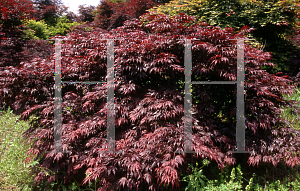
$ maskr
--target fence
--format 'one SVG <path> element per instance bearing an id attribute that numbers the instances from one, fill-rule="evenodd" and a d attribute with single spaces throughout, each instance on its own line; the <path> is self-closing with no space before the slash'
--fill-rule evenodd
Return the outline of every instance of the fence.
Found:
<path id="1" fill-rule="evenodd" d="M 244 39 L 231 39 L 233 40 L 237 40 L 237 81 L 191 81 L 192 58 L 191 47 L 191 40 L 199 40 L 197 39 L 185 39 L 184 65 L 185 67 L 185 85 L 184 108 L 184 153 L 196 153 L 190 149 L 192 144 L 192 116 L 191 112 L 192 102 L 191 88 L 192 84 L 233 84 L 237 85 L 237 99 L 236 106 L 237 104 L 236 120 L 237 118 L 236 136 L 237 150 L 230 152 L 237 153 L 249 153 L 249 151 L 245 151 L 245 119 L 244 84 L 245 77 L 244 66 Z M 54 150 L 46 153 L 60 152 L 64 153 L 68 153 L 71 151 L 63 151 L 62 148 L 61 136 L 62 118 L 62 103 L 61 90 L 62 84 L 67 83 L 94 84 L 99 83 L 107 83 L 107 151 L 104 152 L 115 152 L 115 131 L 114 108 L 114 41 L 119 39 L 101 39 L 103 40 L 107 40 L 107 82 L 99 81 L 79 82 L 61 81 L 61 39 L 55 39 L 55 99 L 54 128 L 54 138 L 55 142 L 54 146 Z M 251 38 L 246 40 L 252 40 Z"/>

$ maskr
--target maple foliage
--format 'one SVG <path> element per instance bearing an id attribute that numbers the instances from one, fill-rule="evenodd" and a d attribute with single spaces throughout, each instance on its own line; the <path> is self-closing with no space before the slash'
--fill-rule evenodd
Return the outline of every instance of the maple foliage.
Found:
<path id="1" fill-rule="evenodd" d="M 20 1 L 12 0 L 8 0 L 6 1 L 1 1 L 0 3 L 1 23 L 2 25 L 7 26 L 7 25 L 14 26 L 20 25 L 21 23 L 20 21 L 23 19 L 30 19 L 34 11 L 31 7 L 32 7 L 32 1 L 30 0 L 18 0 Z"/>
<path id="2" fill-rule="evenodd" d="M 184 90 L 180 84 L 184 81 L 184 40 L 177 39 L 201 39 L 192 41 L 192 81 L 197 80 L 235 81 L 237 72 L 236 63 L 237 56 L 235 38 L 243 37 L 252 30 L 245 26 L 239 33 L 235 34 L 232 28 L 222 29 L 195 22 L 195 17 L 182 14 L 172 17 L 156 14 L 141 17 L 147 24 L 137 19 L 127 20 L 123 26 L 109 32 L 95 27 L 93 31 L 84 31 L 85 26 L 80 26 L 66 37 L 62 45 L 62 81 L 106 81 L 107 48 L 106 39 L 122 39 L 114 41 L 115 96 L 116 151 L 122 151 L 115 153 L 104 153 L 106 149 L 106 104 L 107 84 L 86 85 L 74 84 L 63 84 L 62 89 L 63 107 L 62 148 L 72 153 L 44 153 L 54 149 L 54 85 L 53 70 L 55 57 L 53 53 L 48 60 L 37 58 L 33 62 L 21 64 L 18 68 L 10 67 L 0 73 L 1 78 L 5 78 L 7 83 L 0 87 L 0 103 L 9 100 L 15 111 L 24 111 L 20 118 L 27 119 L 35 113 L 38 117 L 24 135 L 36 141 L 29 153 L 39 159 L 39 166 L 55 173 L 48 175 L 43 171 L 37 172 L 35 182 L 63 180 L 65 185 L 70 184 L 74 179 L 86 184 L 98 179 L 98 190 L 137 189 L 160 190 L 165 183 L 175 189 L 180 187 L 179 173 L 185 172 L 188 164 L 204 158 L 214 161 L 222 168 L 236 163 L 235 155 L 230 152 L 236 149 L 235 137 L 236 89 L 234 85 L 215 85 L 209 86 L 193 85 L 193 149 L 197 154 L 180 153 L 184 148 L 183 142 L 184 118 Z M 275 66 L 267 61 L 271 58 L 270 53 L 257 49 L 245 43 L 245 87 L 246 149 L 254 152 L 248 155 L 248 165 L 257 165 L 261 163 L 271 163 L 276 166 L 282 160 L 289 166 L 295 166 L 299 161 L 299 132 L 290 127 L 288 122 L 280 118 L 280 105 L 289 105 L 297 108 L 294 101 L 285 101 L 282 94 L 291 94 L 295 88 L 285 76 L 280 77 L 259 69 L 264 65 Z M 221 110 L 229 121 L 223 121 L 215 115 Z M 81 177 L 79 172 L 85 172 L 87 177 Z M 227 108 L 222 110 L 223 104 Z"/>
<path id="3" fill-rule="evenodd" d="M 1 17 L 0 22 L 0 71 L 5 73 L 9 70 L 6 68 L 15 69 L 18 67 L 21 62 L 28 62 L 36 58 L 44 59 L 50 56 L 51 50 L 51 46 L 47 41 L 31 39 L 25 40 L 25 34 L 24 32 L 27 28 L 22 23 L 27 20 L 31 19 L 35 19 L 33 15 L 37 12 L 33 9 L 33 3 L 29 0 L 10 0 L 6 1 L 0 1 L 0 13 Z M 15 100 L 15 98 L 9 97 L 6 96 L 8 92 L 7 93 L 5 88 L 2 95 L 8 105 L 12 104 Z M 11 79 L 8 78 L 1 78 L 1 87 L 5 84 Z M 10 95 L 19 94 L 13 90 Z M 16 91 L 18 91 L 18 86 L 16 86 Z M 1 106 L 5 103 L 1 102 Z M 17 82 L 22 84 L 22 81 Z"/>

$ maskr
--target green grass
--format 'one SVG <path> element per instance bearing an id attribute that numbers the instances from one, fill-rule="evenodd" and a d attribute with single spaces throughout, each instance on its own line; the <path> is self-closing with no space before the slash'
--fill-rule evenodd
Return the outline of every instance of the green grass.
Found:
<path id="1" fill-rule="evenodd" d="M 22 133 L 29 128 L 29 122 L 35 117 L 31 117 L 28 122 L 22 121 L 17 122 L 18 116 L 14 115 L 12 111 L 9 109 L 1 113 L 0 111 L 0 144 L 1 148 L 0 153 L 0 190 L 8 191 L 9 190 L 32 190 L 33 178 L 34 178 L 30 173 L 30 164 L 25 164 L 25 160 L 27 156 L 26 152 L 32 146 L 22 137 Z M 300 130 L 300 126 L 298 116 L 291 113 L 292 108 L 286 108 L 282 113 L 283 118 L 292 122 L 291 126 L 292 125 L 295 129 Z M 293 95 L 288 96 L 288 95 L 283 96 L 288 100 L 293 100 L 300 101 L 300 87 L 296 89 Z M 73 187 L 68 190 L 80 190 L 78 183 L 74 182 Z M 289 183 L 285 182 L 283 183 L 287 185 Z M 263 185 L 266 183 L 260 183 Z M 92 188 L 87 190 L 93 190 Z"/>
<path id="2" fill-rule="evenodd" d="M 291 126 L 294 127 L 295 130 L 300 130 L 300 118 L 296 113 L 295 115 L 290 112 L 294 111 L 294 108 L 283 108 L 285 109 L 282 113 L 282 117 L 286 120 L 290 121 L 291 122 Z M 300 102 L 300 87 L 298 87 L 295 91 L 293 95 L 284 95 L 284 98 L 287 100 L 294 100 Z M 299 107 L 300 107 L 300 104 L 296 105 Z"/>
<path id="3" fill-rule="evenodd" d="M 0 190 L 30 190 L 29 181 L 34 178 L 30 175 L 30 169 L 29 164 L 25 165 L 25 160 L 27 157 L 26 151 L 30 148 L 31 144 L 28 144 L 26 140 L 22 137 L 22 133 L 29 128 L 29 123 L 22 121 L 16 122 L 19 116 L 15 116 L 9 108 L 6 112 L 1 113 L 0 120 L 0 132 L 1 130 L 0 139 L 0 144 L 1 148 L 0 153 Z M 33 116 L 29 119 L 32 120 Z"/>

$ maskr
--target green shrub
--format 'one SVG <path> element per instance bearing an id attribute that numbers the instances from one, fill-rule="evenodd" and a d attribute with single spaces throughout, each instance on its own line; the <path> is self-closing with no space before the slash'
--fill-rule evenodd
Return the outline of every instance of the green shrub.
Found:
<path id="1" fill-rule="evenodd" d="M 32 39 L 32 38 L 37 40 L 40 39 L 47 39 L 53 36 L 60 35 L 61 35 L 65 36 L 72 26 L 76 26 L 80 24 L 81 23 L 75 22 L 70 23 L 68 18 L 64 15 L 64 16 L 58 18 L 56 24 L 52 26 L 47 25 L 45 21 L 43 20 L 38 21 L 34 20 L 24 21 L 24 24 L 29 27 L 25 32 L 26 36 L 24 36 L 28 39 Z"/>
<path id="2" fill-rule="evenodd" d="M 56 25 L 52 26 L 49 27 L 50 35 L 50 37 L 55 36 L 58 34 L 63 35 L 61 36 L 65 36 L 69 30 L 70 30 L 72 26 L 76 26 L 80 24 L 81 23 L 75 22 L 70 23 L 68 18 L 65 16 L 61 16 L 63 17 L 60 17 L 57 21 Z"/>
<path id="3" fill-rule="evenodd" d="M 210 160 L 204 159 L 203 162 L 203 166 L 199 168 L 197 163 L 196 162 L 196 167 L 193 167 L 193 166 L 189 164 L 189 166 L 192 170 L 192 174 L 183 177 L 181 181 L 188 182 L 188 186 L 185 189 L 185 191 L 194 191 L 205 190 L 209 191 L 216 190 L 229 190 L 227 191 L 236 190 L 240 190 L 242 187 L 242 182 L 243 184 L 242 177 L 242 173 L 240 165 L 239 164 L 237 168 L 233 168 L 230 175 L 229 168 L 229 166 L 226 167 L 225 170 L 219 173 L 219 179 L 221 180 L 208 180 L 208 178 L 203 173 L 203 169 L 201 169 L 205 166 L 209 166 L 207 165 L 210 164 Z"/>
<path id="4" fill-rule="evenodd" d="M 224 191 L 241 190 L 242 188 L 242 182 L 243 184 L 242 177 L 243 173 L 242 173 L 240 165 L 238 165 L 238 167 L 232 169 L 230 176 L 229 175 L 229 166 L 226 167 L 224 171 L 220 173 L 220 180 L 210 180 L 207 185 L 207 186 L 202 189 L 202 190 L 209 191 L 217 191 L 221 190 Z"/>
<path id="5" fill-rule="evenodd" d="M 26 31 L 25 29 L 26 38 L 28 39 L 32 39 L 32 38 L 37 40 L 40 39 L 48 39 L 50 36 L 50 32 L 48 28 L 48 25 L 43 20 L 39 21 L 34 20 L 30 20 L 26 22 L 25 25 L 29 27 Z"/>
<path id="6" fill-rule="evenodd" d="M 208 165 L 210 162 L 209 160 L 205 159 L 203 161 L 203 166 L 199 168 L 198 169 L 198 164 L 196 161 L 196 166 L 194 169 L 193 165 L 190 164 L 188 165 L 191 169 L 192 167 L 192 174 L 190 175 L 185 176 L 182 180 L 185 182 L 188 182 L 188 186 L 185 189 L 185 191 L 190 190 L 198 190 L 203 187 L 206 186 L 208 180 L 204 174 L 203 173 L 203 167 Z"/>

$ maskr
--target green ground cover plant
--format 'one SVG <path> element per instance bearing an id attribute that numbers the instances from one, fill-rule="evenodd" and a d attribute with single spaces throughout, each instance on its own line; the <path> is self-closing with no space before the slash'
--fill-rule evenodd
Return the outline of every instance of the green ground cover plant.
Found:
<path id="1" fill-rule="evenodd" d="M 200 167 L 197 162 L 194 168 L 191 164 L 192 173 L 182 178 L 182 181 L 187 183 L 185 187 L 181 190 L 188 191 L 216 191 L 220 190 L 225 191 L 237 190 L 240 191 L 244 190 L 249 191 L 264 191 L 262 190 L 270 191 L 274 191 L 278 190 L 282 191 L 295 190 L 299 190 L 300 186 L 299 177 L 300 179 L 299 170 L 300 170 L 298 165 L 294 170 L 290 169 L 286 170 L 282 180 L 276 179 L 271 180 L 264 177 L 259 173 L 258 175 L 252 172 L 252 176 L 245 176 L 245 171 L 242 169 L 240 164 L 233 166 L 228 166 L 222 171 L 214 165 L 207 168 L 204 172 L 204 167 L 210 166 L 210 161 L 205 158 L 202 162 L 204 166 Z M 214 173 L 216 175 L 216 179 L 210 179 L 206 176 L 211 176 L 210 173 Z M 270 171 L 271 168 L 266 170 L 261 173 L 268 173 L 268 170 Z M 292 178 L 288 178 L 289 174 L 294 176 Z"/>
<path id="2" fill-rule="evenodd" d="M 30 164 L 25 164 L 25 161 L 28 156 L 27 151 L 32 145 L 27 143 L 27 141 L 22 135 L 29 127 L 28 122 L 22 121 L 18 121 L 18 116 L 14 115 L 10 107 L 7 111 L 1 112 L 0 125 L 1 130 L 0 141 L 0 177 L 0 190 L 30 190 L 30 181 L 33 181 L 33 177 L 30 173 Z M 33 116 L 29 119 L 32 120 Z"/>
<path id="3" fill-rule="evenodd" d="M 300 115 L 296 113 L 293 107 L 288 107 L 290 108 L 285 108 L 282 113 L 282 116 L 286 119 L 291 122 L 292 126 L 297 130 L 300 130 Z M 288 100 L 291 100 L 300 101 L 300 96 L 299 87 L 293 95 L 287 95 L 283 96 Z M 298 106 L 299 107 L 300 107 L 299 103 Z"/>

